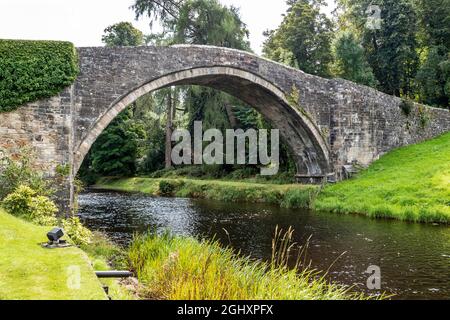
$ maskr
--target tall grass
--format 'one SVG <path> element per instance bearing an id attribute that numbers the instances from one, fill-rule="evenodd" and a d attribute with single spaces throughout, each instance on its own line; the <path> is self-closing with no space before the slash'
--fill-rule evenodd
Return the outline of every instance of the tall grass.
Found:
<path id="1" fill-rule="evenodd" d="M 129 258 L 131 267 L 137 274 L 142 286 L 140 296 L 149 299 L 189 300 L 270 300 L 355 299 L 366 299 L 365 295 L 350 293 L 348 288 L 330 283 L 326 281 L 323 274 L 302 265 L 300 255 L 296 256 L 295 268 L 289 268 L 289 262 L 293 257 L 292 229 L 284 233 L 280 230 L 276 231 L 273 243 L 273 255 L 270 263 L 263 263 L 234 253 L 232 249 L 221 247 L 216 241 L 198 240 L 186 237 L 176 237 L 167 233 L 160 235 L 153 233 L 136 236 L 129 250 Z"/>

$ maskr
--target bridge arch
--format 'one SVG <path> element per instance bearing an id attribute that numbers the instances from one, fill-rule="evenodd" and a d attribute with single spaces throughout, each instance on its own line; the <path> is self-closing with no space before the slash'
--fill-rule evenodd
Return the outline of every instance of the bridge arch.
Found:
<path id="1" fill-rule="evenodd" d="M 180 85 L 200 85 L 216 89 L 227 93 L 241 100 L 254 108 L 278 129 L 289 147 L 296 162 L 297 172 L 301 175 L 317 178 L 323 177 L 328 173 L 330 160 L 328 147 L 317 126 L 304 114 L 291 105 L 282 90 L 267 80 L 256 74 L 232 66 L 216 66 L 212 67 L 197 67 L 174 72 L 149 81 L 138 86 L 116 99 L 95 121 L 82 141 L 75 147 L 73 167 L 73 173 L 76 174 L 92 145 L 103 131 L 120 112 L 143 95 L 166 87 Z"/>

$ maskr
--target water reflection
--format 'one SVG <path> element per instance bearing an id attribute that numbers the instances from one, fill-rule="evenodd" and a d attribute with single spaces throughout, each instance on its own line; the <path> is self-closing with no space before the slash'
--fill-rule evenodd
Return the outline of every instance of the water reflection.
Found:
<path id="1" fill-rule="evenodd" d="M 364 273 L 371 264 L 381 267 L 382 277 L 382 290 L 397 294 L 399 298 L 433 298 L 450 299 L 450 227 L 403 223 L 402 222 L 373 220 L 358 216 L 349 216 L 311 212 L 303 210 L 290 210 L 259 204 L 236 204 L 201 200 L 154 198 L 143 195 L 108 192 L 91 192 L 79 196 L 80 213 L 89 227 L 106 232 L 116 242 L 126 245 L 131 239 L 134 232 L 144 232 L 150 228 L 169 229 L 176 234 L 205 237 L 215 237 L 225 245 L 229 245 L 247 255 L 260 259 L 270 259 L 271 241 L 276 225 L 286 229 L 292 225 L 295 230 L 295 241 L 303 245 L 311 235 L 308 258 L 312 260 L 314 267 L 320 270 L 330 269 L 330 278 L 341 283 L 355 286 L 360 290 L 368 291 L 365 284 L 369 275 Z"/>

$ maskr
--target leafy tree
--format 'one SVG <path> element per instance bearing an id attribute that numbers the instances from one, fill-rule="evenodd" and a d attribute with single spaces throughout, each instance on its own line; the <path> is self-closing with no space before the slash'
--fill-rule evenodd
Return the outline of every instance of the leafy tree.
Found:
<path id="1" fill-rule="evenodd" d="M 442 46 L 432 46 L 426 54 L 426 58 L 419 70 L 416 78 L 418 87 L 419 100 L 424 103 L 439 107 L 450 107 L 450 53 Z"/>
<path id="2" fill-rule="evenodd" d="M 332 60 L 331 48 L 332 30 L 332 21 L 324 14 L 320 12 L 320 7 L 323 5 L 323 1 L 307 0 L 291 0 L 287 2 L 289 6 L 288 12 L 280 26 L 277 30 L 265 32 L 267 39 L 264 45 L 263 52 L 265 56 L 273 60 L 295 66 L 308 73 L 325 77 L 330 77 L 329 65 Z"/>
<path id="3" fill-rule="evenodd" d="M 248 40 L 247 40 L 249 33 L 239 14 L 239 10 L 233 6 L 229 7 L 220 4 L 218 0 L 136 0 L 132 7 L 136 14 L 136 18 L 143 16 L 148 16 L 152 23 L 159 20 L 164 28 L 166 37 L 170 39 L 172 43 L 190 44 L 211 45 L 247 50 L 250 48 Z"/>
<path id="4" fill-rule="evenodd" d="M 184 0 L 179 1 L 165 0 L 137 0 L 133 7 L 137 18 L 144 15 L 148 16 L 152 22 L 160 21 L 165 31 L 161 34 L 151 38 L 154 43 L 175 44 L 173 43 L 189 44 L 212 45 L 224 47 L 228 47 L 245 50 L 249 50 L 248 31 L 245 25 L 242 21 L 236 8 L 223 6 L 216 0 Z M 229 126 L 228 119 L 225 107 L 232 98 L 226 94 L 212 89 L 195 87 L 186 87 L 183 93 L 186 97 L 184 108 L 189 115 L 189 127 L 193 129 L 193 121 L 204 120 L 206 127 L 224 128 Z M 164 102 L 167 106 L 166 113 L 166 168 L 171 168 L 171 142 L 170 137 L 173 130 L 176 116 L 175 94 L 171 88 L 164 97 Z"/>
<path id="5" fill-rule="evenodd" d="M 371 68 L 365 58 L 364 54 L 364 50 L 358 42 L 354 33 L 343 31 L 334 39 L 333 43 L 334 63 L 333 68 L 334 74 L 338 77 L 352 81 L 357 83 L 375 87 L 377 83 Z"/>
<path id="6" fill-rule="evenodd" d="M 419 38 L 423 60 L 423 62 L 416 76 L 418 101 L 438 107 L 450 107 L 450 0 L 418 0 L 415 2 L 419 20 Z"/>
<path id="7" fill-rule="evenodd" d="M 423 46 L 429 47 L 434 46 L 444 46 L 448 51 L 450 48 L 450 0 L 415 0 L 416 10 L 418 14 L 420 31 L 420 40 Z"/>
<path id="8" fill-rule="evenodd" d="M 120 175 L 133 175 L 136 171 L 136 160 L 138 157 L 138 141 L 145 136 L 143 127 L 135 123 L 132 119 L 132 109 L 127 109 L 116 117 L 108 127 L 98 138 L 94 144 L 90 155 L 91 165 L 91 170 L 95 173 L 103 176 Z"/>
<path id="9" fill-rule="evenodd" d="M 104 30 L 104 35 L 102 36 L 102 40 L 105 45 L 109 47 L 126 46 L 138 46 L 144 44 L 144 36 L 142 32 L 134 27 L 131 23 L 127 22 L 122 22 L 115 24 L 108 27 Z"/>
<path id="10" fill-rule="evenodd" d="M 381 90 L 387 93 L 399 96 L 413 96 L 413 86 L 419 62 L 417 51 L 418 45 L 416 38 L 417 32 L 417 16 L 411 0 L 338 0 L 338 7 L 342 14 L 338 19 L 341 28 L 356 32 L 361 39 L 367 60 L 372 68 Z M 381 9 L 379 26 L 367 24 L 372 13 L 370 7 L 376 5 Z"/>

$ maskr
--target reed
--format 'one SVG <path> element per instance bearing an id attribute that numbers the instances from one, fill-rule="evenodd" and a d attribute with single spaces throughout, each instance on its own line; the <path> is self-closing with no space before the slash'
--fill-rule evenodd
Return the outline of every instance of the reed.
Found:
<path id="1" fill-rule="evenodd" d="M 286 231 L 277 228 L 272 243 L 272 258 L 269 263 L 254 260 L 236 253 L 232 249 L 222 247 L 217 241 L 197 240 L 193 238 L 173 236 L 169 233 L 157 234 L 153 232 L 136 236 L 129 249 L 128 255 L 131 268 L 136 272 L 142 285 L 140 296 L 150 299 L 187 300 L 295 300 L 369 299 L 365 295 L 351 292 L 350 288 L 327 282 L 324 274 L 310 268 L 305 262 L 305 248 L 296 249 L 296 244 L 292 242 L 293 232 L 292 227 Z"/>

